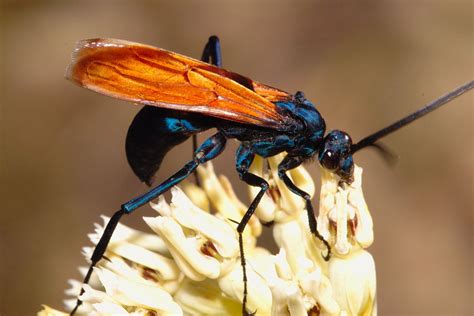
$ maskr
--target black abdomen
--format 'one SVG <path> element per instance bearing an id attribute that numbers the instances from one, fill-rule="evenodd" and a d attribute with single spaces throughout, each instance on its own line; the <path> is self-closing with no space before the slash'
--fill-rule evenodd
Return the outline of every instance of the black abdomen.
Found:
<path id="1" fill-rule="evenodd" d="M 139 179 L 149 185 L 151 185 L 154 174 L 158 171 L 162 161 L 167 152 L 177 145 L 185 141 L 192 135 L 213 127 L 208 117 L 198 114 L 167 110 L 151 106 L 145 106 L 136 115 L 129 128 L 126 139 L 126 153 L 128 162 L 132 169 Z"/>

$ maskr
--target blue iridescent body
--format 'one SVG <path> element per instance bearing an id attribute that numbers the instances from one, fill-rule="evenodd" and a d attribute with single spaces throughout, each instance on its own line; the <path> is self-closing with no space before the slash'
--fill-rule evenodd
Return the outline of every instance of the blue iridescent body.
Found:
<path id="1" fill-rule="evenodd" d="M 324 120 L 312 103 L 305 99 L 302 93 L 298 91 L 291 102 L 276 102 L 279 111 L 287 118 L 287 124 L 279 131 L 262 128 L 224 121 L 197 114 L 166 110 L 155 107 L 144 107 L 136 117 L 131 126 L 127 138 L 127 156 L 134 172 L 145 182 L 150 183 L 153 176 L 158 169 L 164 156 L 172 148 L 195 134 L 214 127 L 219 131 L 196 149 L 195 158 L 186 165 L 182 170 L 154 189 L 124 204 L 122 208 L 128 213 L 155 198 L 190 175 L 200 163 L 213 159 L 221 153 L 225 146 L 227 139 L 234 138 L 242 142 L 236 154 L 236 168 L 241 178 L 250 178 L 248 170 L 255 156 L 270 157 L 283 152 L 287 152 L 289 157 L 284 160 L 292 165 L 298 164 L 318 154 L 324 140 L 325 126 Z"/>

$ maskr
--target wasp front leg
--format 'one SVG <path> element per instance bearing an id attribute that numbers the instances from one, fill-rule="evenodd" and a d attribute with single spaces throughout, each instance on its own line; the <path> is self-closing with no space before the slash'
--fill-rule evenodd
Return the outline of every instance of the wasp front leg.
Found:
<path id="1" fill-rule="evenodd" d="M 308 218 L 308 221 L 311 233 L 315 235 L 317 238 L 323 242 L 327 249 L 327 254 L 323 257 L 327 262 L 330 258 L 331 254 L 331 248 L 329 244 L 319 232 L 317 229 L 317 222 L 312 205 L 311 200 L 311 196 L 307 193 L 296 186 L 290 178 L 286 175 L 286 171 L 293 169 L 299 166 L 303 161 L 301 157 L 295 156 L 286 156 L 283 160 L 278 167 L 278 174 L 290 191 L 297 195 L 301 197 L 305 200 Z"/>

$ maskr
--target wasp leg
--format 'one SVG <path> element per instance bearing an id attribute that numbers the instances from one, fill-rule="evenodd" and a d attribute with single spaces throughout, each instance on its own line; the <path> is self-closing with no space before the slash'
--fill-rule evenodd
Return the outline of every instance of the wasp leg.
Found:
<path id="1" fill-rule="evenodd" d="M 210 63 L 218 67 L 222 67 L 222 56 L 219 38 L 217 36 L 213 35 L 211 36 L 210 36 L 207 43 L 204 48 L 201 59 L 203 62 Z"/>
<path id="2" fill-rule="evenodd" d="M 184 167 L 162 183 L 148 192 L 138 197 L 137 197 L 122 205 L 120 210 L 115 213 L 109 221 L 98 243 L 95 248 L 91 257 L 91 263 L 85 278 L 82 284 L 87 284 L 91 276 L 94 267 L 103 257 L 115 229 L 121 217 L 125 214 L 131 213 L 138 208 L 154 199 L 167 191 L 173 186 L 179 183 L 187 177 L 201 164 L 206 162 L 218 156 L 225 149 L 226 139 L 223 133 L 219 132 L 206 140 L 195 152 L 193 160 L 187 163 Z M 83 302 L 78 298 L 76 305 L 70 315 L 74 315 L 78 308 Z M 79 296 L 85 292 L 83 286 Z"/>
<path id="3" fill-rule="evenodd" d="M 202 53 L 201 61 L 211 64 L 218 67 L 222 67 L 222 56 L 220 42 L 218 37 L 214 35 L 209 37 L 208 41 L 205 46 Z M 193 154 L 197 150 L 197 146 L 198 142 L 196 133 L 192 137 Z M 198 177 L 195 172 L 195 181 L 198 186 L 200 186 L 200 182 Z"/>
<path id="4" fill-rule="evenodd" d="M 302 163 L 302 159 L 299 157 L 294 157 L 286 156 L 283 160 L 278 167 L 278 174 L 290 191 L 299 196 L 303 198 L 306 202 L 306 206 L 308 218 L 309 225 L 311 233 L 315 235 L 319 239 L 323 242 L 327 249 L 327 254 L 323 257 L 327 262 L 330 258 L 331 254 L 331 248 L 328 242 L 324 238 L 317 230 L 317 222 L 312 205 L 310 195 L 304 191 L 298 188 L 286 174 L 286 171 L 293 169 L 297 167 Z"/>
<path id="5" fill-rule="evenodd" d="M 244 145 L 241 145 L 238 150 L 236 156 L 236 168 L 239 175 L 240 179 L 249 185 L 254 186 L 258 186 L 261 188 L 258 194 L 256 195 L 245 214 L 237 227 L 237 231 L 239 235 L 239 246 L 243 275 L 244 289 L 242 307 L 242 315 L 248 315 L 246 310 L 247 294 L 247 283 L 246 264 L 243 243 L 243 233 L 246 226 L 264 194 L 269 189 L 269 184 L 263 179 L 258 176 L 248 172 L 248 170 L 256 154 L 248 147 Z"/>
<path id="6" fill-rule="evenodd" d="M 83 281 L 83 285 L 88 283 L 92 274 L 94 268 L 98 261 L 102 258 L 105 251 L 113 233 L 120 219 L 126 212 L 122 209 L 118 210 L 120 211 L 115 212 L 109 221 L 98 243 L 95 248 L 91 257 L 91 263 L 88 270 L 86 275 Z M 78 299 L 84 292 L 84 287 L 82 286 L 81 290 L 74 308 L 69 315 L 74 315 L 78 308 L 82 305 L 82 300 Z"/>

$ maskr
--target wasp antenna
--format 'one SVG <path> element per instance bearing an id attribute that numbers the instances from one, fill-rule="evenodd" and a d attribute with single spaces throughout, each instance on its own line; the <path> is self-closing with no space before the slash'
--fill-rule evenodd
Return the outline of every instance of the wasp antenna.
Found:
<path id="1" fill-rule="evenodd" d="M 386 145 L 381 142 L 377 142 L 367 145 L 367 147 L 371 147 L 377 150 L 378 153 L 383 157 L 385 162 L 387 162 L 390 167 L 394 167 L 398 161 L 399 157 L 395 152 Z"/>
<path id="2" fill-rule="evenodd" d="M 431 102 L 425 106 L 413 113 L 386 127 L 364 138 L 356 144 L 352 145 L 351 149 L 352 153 L 354 153 L 361 149 L 365 147 L 373 144 L 379 139 L 389 134 L 435 110 L 448 102 L 470 90 L 474 87 L 474 81 L 470 81 L 445 95 Z"/>

